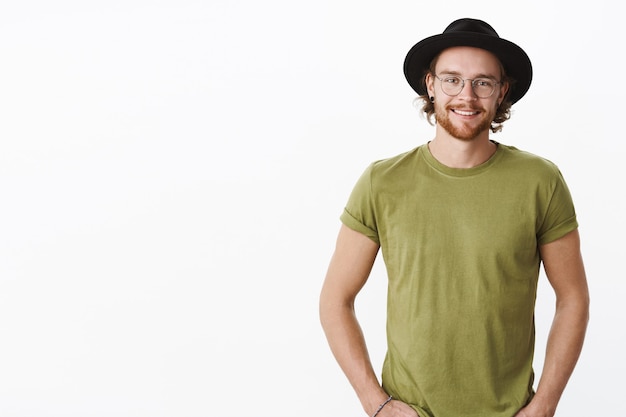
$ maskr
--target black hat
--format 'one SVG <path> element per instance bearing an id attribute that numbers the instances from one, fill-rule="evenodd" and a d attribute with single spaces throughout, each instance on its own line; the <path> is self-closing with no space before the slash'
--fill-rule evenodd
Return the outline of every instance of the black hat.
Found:
<path id="1" fill-rule="evenodd" d="M 487 23 L 478 19 L 463 18 L 453 22 L 440 34 L 423 39 L 411 48 L 406 57 L 404 64 L 404 73 L 409 84 L 418 94 L 423 95 L 427 94 L 423 79 L 433 59 L 446 48 L 458 46 L 467 46 L 480 48 L 491 52 L 501 61 L 507 75 L 515 80 L 510 92 L 510 100 L 514 103 L 524 96 L 530 86 L 532 78 L 532 66 L 528 55 L 517 45 L 499 37 L 495 30 Z"/>

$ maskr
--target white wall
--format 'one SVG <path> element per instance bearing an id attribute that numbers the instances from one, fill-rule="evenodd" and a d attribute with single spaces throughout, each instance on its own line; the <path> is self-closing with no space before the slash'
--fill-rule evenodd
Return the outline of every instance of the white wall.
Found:
<path id="1" fill-rule="evenodd" d="M 433 130 L 412 106 L 413 93 L 401 73 L 405 53 L 419 39 L 440 32 L 456 17 L 479 17 L 491 23 L 501 36 L 522 45 L 533 61 L 536 74 L 529 94 L 514 107 L 514 116 L 494 139 L 548 157 L 560 166 L 576 201 L 593 301 L 592 318 L 585 350 L 560 406 L 558 416 L 626 416 L 621 377 L 626 372 L 624 323 L 626 287 L 622 256 L 625 227 L 622 108 L 622 18 L 608 1 L 590 3 L 530 1 L 503 6 L 501 1 L 469 2 L 361 1 L 214 0 L 0 2 L 0 416 L 216 416 L 225 417 L 362 416 L 360 406 L 328 350 L 317 317 L 317 298 L 339 225 L 338 216 L 357 177 L 370 161 L 394 155 L 431 139 Z M 359 311 L 377 370 L 384 354 L 385 275 L 379 264 L 359 301 Z M 543 280 L 539 297 L 537 366 L 541 361 L 554 298 Z"/>

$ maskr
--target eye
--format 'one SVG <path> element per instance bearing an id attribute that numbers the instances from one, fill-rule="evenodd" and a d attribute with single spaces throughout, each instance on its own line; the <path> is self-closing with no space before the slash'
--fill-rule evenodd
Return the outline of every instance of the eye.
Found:
<path id="1" fill-rule="evenodd" d="M 478 87 L 493 87 L 495 83 L 491 80 L 489 79 L 478 79 L 474 80 L 474 85 Z"/>
<path id="2" fill-rule="evenodd" d="M 459 77 L 453 76 L 447 76 L 443 78 L 443 82 L 449 84 L 453 85 L 457 85 L 461 83 L 461 79 Z"/>

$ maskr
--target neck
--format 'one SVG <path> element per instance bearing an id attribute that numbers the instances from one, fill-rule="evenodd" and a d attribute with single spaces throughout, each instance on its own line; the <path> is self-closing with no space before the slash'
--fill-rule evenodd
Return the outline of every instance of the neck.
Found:
<path id="1" fill-rule="evenodd" d="M 459 139 L 452 136 L 447 132 L 438 126 L 436 137 L 428 144 L 430 151 L 434 158 L 443 164 L 451 168 L 471 168 L 479 165 L 487 161 L 495 152 L 497 148 L 494 142 L 489 140 L 488 130 L 470 140 Z"/>

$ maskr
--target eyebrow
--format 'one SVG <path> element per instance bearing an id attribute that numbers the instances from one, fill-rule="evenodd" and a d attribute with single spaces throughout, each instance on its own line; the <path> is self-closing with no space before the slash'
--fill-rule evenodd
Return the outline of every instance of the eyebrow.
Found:
<path id="1" fill-rule="evenodd" d="M 479 74 L 474 77 L 470 78 L 473 79 L 477 79 L 484 78 L 496 80 L 498 78 L 492 75 L 484 74 Z M 445 70 L 440 72 L 440 74 L 453 75 L 461 77 L 462 75 L 460 72 L 456 71 Z"/>

